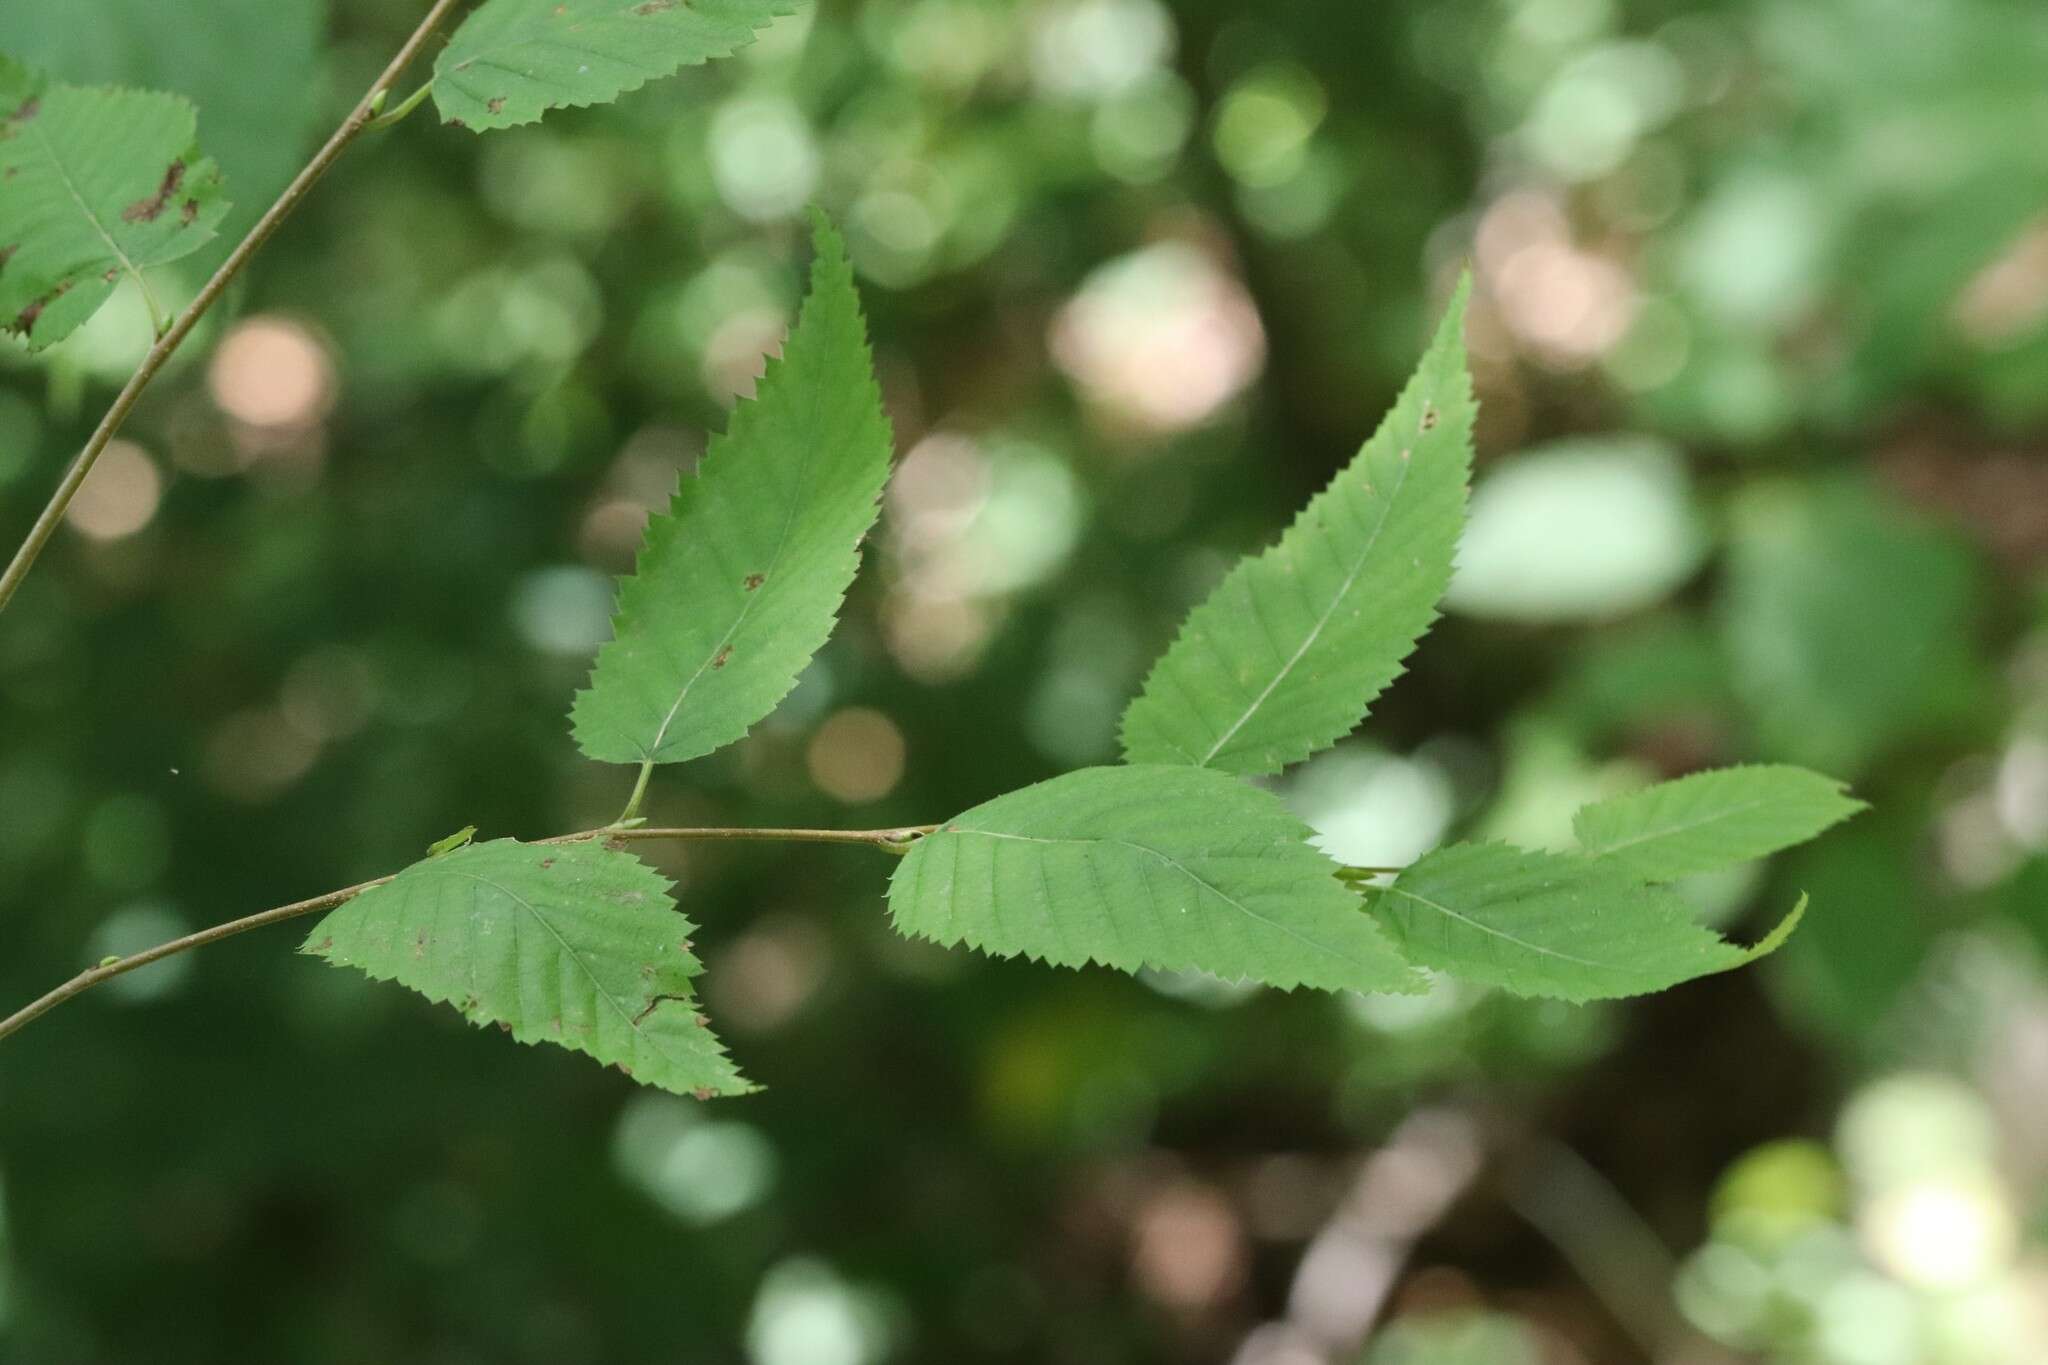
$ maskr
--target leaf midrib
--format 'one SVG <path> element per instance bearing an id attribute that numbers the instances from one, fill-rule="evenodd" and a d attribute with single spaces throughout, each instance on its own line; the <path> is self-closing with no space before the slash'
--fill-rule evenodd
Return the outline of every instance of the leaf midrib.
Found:
<path id="1" fill-rule="evenodd" d="M 1340 587 L 1331 599 L 1300 646 L 1238 718 L 1212 745 L 1198 765 L 1206 767 L 1226 745 L 1260 709 L 1318 640 L 1338 607 L 1355 585 L 1384 532 L 1394 504 L 1398 499 L 1414 466 L 1412 457 L 1403 462 L 1399 477 L 1382 502 L 1378 519 Z M 1285 548 L 1285 537 L 1276 549 Z"/>
<path id="2" fill-rule="evenodd" d="M 1537 954 L 1552 957 L 1598 971 L 1609 972 L 1626 970 L 1621 965 L 1591 960 L 1533 943 L 1469 917 L 1448 906 L 1400 886 L 1396 884 L 1385 888 L 1385 893 L 1401 896 L 1437 911 L 1480 932 L 1496 937 Z"/>
<path id="3" fill-rule="evenodd" d="M 731 643 L 757 603 L 770 592 L 769 583 L 781 583 L 779 569 L 800 509 L 809 502 L 809 475 L 823 441 L 804 442 L 805 452 L 782 528 L 767 564 L 761 589 L 746 594 L 733 621 L 683 685 L 672 705 L 664 716 L 651 743 L 642 750 L 643 761 L 656 761 L 668 732 L 689 693 L 724 648 Z M 820 384 L 809 387 L 806 430 L 817 430 L 822 401 Z M 731 448 L 733 438 L 729 427 L 716 454 Z M 802 323 L 801 315 L 788 334 L 793 338 Z"/>
<path id="4" fill-rule="evenodd" d="M 1129 840 L 1107 836 L 1088 838 L 1057 838 L 953 827 L 944 832 L 962 835 L 978 835 L 995 839 L 1060 846 L 1116 845 L 1152 856 L 1194 882 L 1249 918 L 1278 931 L 1351 967 L 1368 970 L 1375 964 L 1358 960 L 1340 950 L 1308 936 L 1286 924 L 1267 918 L 1219 888 L 1171 855 L 1161 850 Z"/>
<path id="5" fill-rule="evenodd" d="M 503 895 L 527 911 L 553 938 L 565 956 L 586 976 L 592 987 L 618 1015 L 635 1036 L 653 1043 L 657 1036 L 643 1031 L 633 1015 L 611 993 L 580 951 L 572 946 L 539 908 L 512 889 L 490 878 L 475 873 L 443 868 L 425 870 L 423 880 L 437 877 L 461 879 L 487 886 Z M 472 964 L 476 956 L 472 950 Z"/>
<path id="6" fill-rule="evenodd" d="M 1756 797 L 1737 805 L 1728 806 L 1689 823 L 1683 821 L 1646 830 L 1633 837 L 1598 847 L 1588 847 L 1585 851 L 1591 856 L 1604 857 L 1655 839 L 1668 838 L 1708 828 L 1714 824 L 1754 810 L 1771 803 L 1770 797 Z"/>
<path id="7" fill-rule="evenodd" d="M 26 125 L 42 150 L 45 158 L 81 214 L 101 239 L 108 250 L 130 276 L 141 282 L 140 269 L 116 241 L 77 188 L 56 149 L 44 131 L 39 117 L 26 120 Z"/>

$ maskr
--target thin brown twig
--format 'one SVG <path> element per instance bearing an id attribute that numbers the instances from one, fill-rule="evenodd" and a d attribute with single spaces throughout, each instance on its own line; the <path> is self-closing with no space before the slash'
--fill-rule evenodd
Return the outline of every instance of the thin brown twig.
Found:
<path id="1" fill-rule="evenodd" d="M 80 973 L 0 1021 L 0 1039 L 10 1035 L 58 1005 L 103 982 L 177 954 L 293 918 L 339 906 L 363 892 L 393 880 L 393 874 L 212 926 L 125 957 L 110 959 Z M 895 853 L 916 839 L 934 831 L 938 826 L 923 825 L 867 830 L 693 827 L 619 829 L 611 827 L 577 832 L 534 841 L 545 845 L 592 841 L 617 842 L 657 840 L 719 841 L 786 841 L 868 846 Z"/>
<path id="2" fill-rule="evenodd" d="M 0 610 L 4 610 L 53 536 L 94 465 L 139 401 L 141 394 L 221 294 L 371 120 L 382 100 L 459 0 L 434 0 L 432 7 L 381 74 L 332 135 L 243 238 L 189 304 L 151 346 L 68 469 L 0 578 Z"/>
<path id="3" fill-rule="evenodd" d="M 364 891 L 392 880 L 387 876 L 210 927 L 128 956 L 107 960 L 79 974 L 0 1021 L 0 1038 L 9 1035 L 58 1005 L 103 982 L 190 949 L 200 947 L 260 927 L 340 905 Z"/>

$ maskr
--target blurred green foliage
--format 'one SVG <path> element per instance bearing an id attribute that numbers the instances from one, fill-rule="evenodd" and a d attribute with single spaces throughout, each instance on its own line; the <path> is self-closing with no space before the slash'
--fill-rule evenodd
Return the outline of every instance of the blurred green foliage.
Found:
<path id="1" fill-rule="evenodd" d="M 2043 977 L 2048 915 L 2048 10 L 2031 0 L 1463 0 L 1377 5 L 1325 0 L 828 0 L 730 61 L 483 139 L 412 120 L 349 154 L 155 387 L 0 627 L 0 987 L 23 1001 L 98 956 L 399 867 L 458 824 L 521 836 L 603 822 L 624 799 L 617 774 L 576 757 L 561 711 L 605 631 L 609 576 L 791 316 L 811 200 L 847 225 L 902 462 L 844 626 L 776 718 L 735 751 L 657 776 L 649 807 L 678 822 L 877 825 L 934 819 L 1069 766 L 1114 758 L 1116 715 L 1188 606 L 1342 465 L 1388 403 L 1460 265 L 1472 263 L 1481 463 L 1469 574 L 1373 731 L 1280 784 L 1348 862 L 1404 862 L 1452 832 L 1563 844 L 1572 808 L 1657 775 L 1752 758 L 1840 768 L 1876 810 L 1781 863 L 1684 887 L 1706 916 L 1745 927 L 1805 889 L 1817 907 L 1778 960 L 1637 1005 L 1575 1009 L 1446 986 L 1424 997 L 1331 999 L 939 955 L 888 934 L 872 852 L 705 849 L 664 856 L 710 967 L 707 1005 L 763 1095 L 705 1108 L 495 1037 L 253 936 L 125 978 L 0 1047 L 0 1356 L 21 1361 L 1247 1361 L 1662 1360 L 1721 1347 L 1789 1365 L 2017 1365 L 2043 1358 Z M 0 13 L 0 45 L 71 77 L 187 92 L 245 223 L 417 19 L 407 0 L 20 1 Z M 0 358 L 0 532 L 17 537 L 147 338 L 127 293 L 48 356 Z M 1359 1163 L 1437 1107 L 1466 1113 L 1486 1157 L 1468 1179 L 1442 1141 L 1392 1189 L 1445 1195 L 1416 1227 Z M 161 272 L 167 302 L 197 286 L 202 256 Z M 1325 1247 L 1388 1248 L 1383 1279 Z"/>

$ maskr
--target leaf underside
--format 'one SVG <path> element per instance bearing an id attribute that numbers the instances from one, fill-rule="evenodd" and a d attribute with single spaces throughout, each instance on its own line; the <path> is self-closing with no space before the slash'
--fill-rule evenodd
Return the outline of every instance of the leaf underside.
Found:
<path id="1" fill-rule="evenodd" d="M 652 519 L 633 576 L 621 582 L 611 640 L 599 653 L 590 686 L 577 695 L 570 715 L 575 737 L 586 756 L 608 762 L 675 762 L 705 754 L 739 738 L 778 704 L 827 637 L 859 562 L 858 544 L 873 523 L 889 466 L 892 439 L 875 379 L 850 266 L 838 236 L 820 219 L 811 290 L 779 359 L 769 361 L 755 400 L 740 403 L 725 435 L 713 441 L 695 478 L 684 478 L 667 514 Z"/>
<path id="2" fill-rule="evenodd" d="M 177 259 L 203 246 L 228 208 L 219 170 L 198 153 L 195 110 L 181 97 L 159 92 L 46 84 L 37 72 L 0 57 L 0 255 L 0 330 L 23 338 L 31 349 L 42 349 L 69 334 L 103 304 L 120 276 Z"/>
<path id="3" fill-rule="evenodd" d="M 968 811 L 918 842 L 893 875 L 888 899 L 899 932 L 1001 956 L 1021 955 L 1058 965 L 1194 970 L 1278 986 L 1410 992 L 1422 984 L 1335 876 L 1335 866 L 1305 842 L 1309 831 L 1270 793 L 1220 773 L 1182 766 L 1135 765 L 1081 770 L 1003 796 Z"/>
<path id="4" fill-rule="evenodd" d="M 1756 859 L 1812 838 L 1864 808 L 1864 803 L 1844 794 L 1842 783 L 1806 769 L 1784 765 L 1755 765 L 1702 772 L 1580 808 L 1573 821 L 1583 851 L 1647 881 L 1660 882 Z"/>
<path id="5" fill-rule="evenodd" d="M 1192 614 L 1125 714 L 1121 733 L 1127 762 L 1192 764 L 1243 774 L 1273 773 L 1353 731 L 1437 615 L 1464 517 L 1476 410 L 1461 337 L 1467 285 L 1462 284 L 1427 354 L 1377 432 L 1269 551 L 1241 562 Z"/>
<path id="6" fill-rule="evenodd" d="M 1389 886 L 1367 888 L 1367 906 L 1411 961 L 1463 979 L 1502 987 L 1517 994 L 1580 1001 L 1642 994 L 1743 965 L 1774 950 L 1788 936 L 1805 909 L 1804 897 L 1766 939 L 1751 948 L 1731 943 L 1695 921 L 1688 905 L 1669 889 L 1644 885 L 1619 868 L 1601 860 L 1489 843 L 1446 845 L 1411 865 Z"/>
<path id="7" fill-rule="evenodd" d="M 629 854 L 590 842 L 534 846 L 503 839 L 474 844 L 419 862 L 332 912 L 311 932 L 302 950 L 453 1005 L 474 1024 L 498 1023 L 521 1043 L 545 1042 L 580 1051 L 660 1089 L 702 1097 L 747 1093 L 755 1088 L 742 1078 L 698 1011 L 691 980 L 702 971 L 687 944 L 693 927 L 677 910 L 665 879 Z"/>
<path id="8" fill-rule="evenodd" d="M 750 43 L 765 24 L 795 11 L 795 0 L 487 0 L 459 26 L 434 65 L 433 94 L 444 121 L 482 130 L 534 122 L 550 108 L 599 104 L 688 66 L 723 57 Z"/>

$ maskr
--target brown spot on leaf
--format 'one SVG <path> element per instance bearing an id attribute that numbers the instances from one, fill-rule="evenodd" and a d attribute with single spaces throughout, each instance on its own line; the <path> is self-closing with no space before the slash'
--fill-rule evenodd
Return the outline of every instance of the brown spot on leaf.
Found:
<path id="1" fill-rule="evenodd" d="M 323 953 L 331 949 L 334 942 L 331 935 L 323 937 L 319 943 L 315 945 L 314 951 Z"/>
<path id="2" fill-rule="evenodd" d="M 509 1035 L 513 1032 L 513 1027 L 509 1021 L 503 1020 L 497 1021 L 501 1031 Z"/>
<path id="3" fill-rule="evenodd" d="M 413 954 L 416 960 L 422 957 L 428 942 L 428 936 L 425 930 L 420 930 L 416 936 Z"/>
<path id="4" fill-rule="evenodd" d="M 743 581 L 743 587 L 748 592 L 752 592 L 758 589 L 765 581 L 765 575 L 758 573 L 751 573 Z"/>
<path id="5" fill-rule="evenodd" d="M 556 860 L 552 855 L 541 860 L 538 866 L 542 871 L 550 868 L 555 864 Z"/>
<path id="6" fill-rule="evenodd" d="M 180 218 L 181 224 L 188 226 L 195 221 L 199 211 L 199 202 L 195 199 L 187 198 L 181 207 Z"/>
<path id="7" fill-rule="evenodd" d="M 615 1063 L 616 1069 L 623 1075 L 629 1078 L 633 1078 L 633 1070 L 623 1063 Z"/>
<path id="8" fill-rule="evenodd" d="M 1426 433 L 1432 430 L 1439 424 L 1439 413 L 1434 404 L 1425 404 L 1420 424 L 1421 431 Z"/>
<path id="9" fill-rule="evenodd" d="M 486 104 L 488 112 L 495 114 L 502 112 L 506 101 L 504 96 L 497 96 L 488 100 Z"/>
<path id="10" fill-rule="evenodd" d="M 447 120 L 447 126 L 463 129 L 467 129 L 467 125 L 463 120 L 458 117 L 452 117 Z M 455 68 L 459 70 L 465 69 L 470 63 L 464 63 Z"/>
<path id="11" fill-rule="evenodd" d="M 700 1101 L 707 1101 L 715 1097 L 715 1091 L 709 1087 L 697 1087 L 692 1093 L 694 1098 Z"/>
<path id="12" fill-rule="evenodd" d="M 103 282 L 107 283 L 111 283 L 115 281 L 119 272 L 118 267 L 110 266 L 103 273 L 101 277 Z"/>
<path id="13" fill-rule="evenodd" d="M 21 335 L 27 336 L 46 307 L 69 290 L 75 281 L 67 278 L 50 290 L 21 309 L 13 321 L 12 328 Z"/>
<path id="14" fill-rule="evenodd" d="M 36 117 L 40 109 L 40 97 L 32 96 L 20 105 L 4 120 L 6 133 L 11 134 L 15 125 L 29 121 Z"/>
<path id="15" fill-rule="evenodd" d="M 711 662 L 711 666 L 714 670 L 721 669 L 725 666 L 732 654 L 734 648 L 729 644 L 722 646 Z"/>
<path id="16" fill-rule="evenodd" d="M 647 16 L 678 8 L 678 0 L 644 0 L 644 2 L 636 6 L 633 11 L 636 15 Z"/>
<path id="17" fill-rule="evenodd" d="M 171 161 L 157 190 L 153 195 L 133 202 L 122 211 L 121 218 L 127 222 L 150 222 L 160 216 L 169 201 L 182 183 L 185 173 L 185 165 L 182 159 Z"/>

